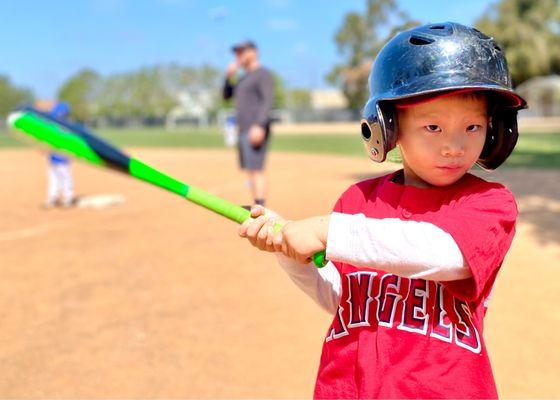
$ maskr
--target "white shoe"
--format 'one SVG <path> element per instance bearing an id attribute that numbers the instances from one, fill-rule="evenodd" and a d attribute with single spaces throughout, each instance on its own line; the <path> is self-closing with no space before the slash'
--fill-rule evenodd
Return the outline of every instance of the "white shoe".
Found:
<path id="1" fill-rule="evenodd" d="M 43 203 L 43 208 L 46 209 L 51 209 L 55 207 L 57 205 L 56 200 L 48 200 Z"/>
<path id="2" fill-rule="evenodd" d="M 60 207 L 65 208 L 69 208 L 75 205 L 76 203 L 75 199 L 73 198 L 69 199 L 65 199 L 60 202 Z"/>

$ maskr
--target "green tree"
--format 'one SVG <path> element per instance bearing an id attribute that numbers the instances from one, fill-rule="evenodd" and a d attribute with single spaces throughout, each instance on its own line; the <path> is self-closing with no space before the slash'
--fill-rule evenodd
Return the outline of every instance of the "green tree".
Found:
<path id="1" fill-rule="evenodd" d="M 32 101 L 34 96 L 29 89 L 15 86 L 7 76 L 0 75 L 0 117 L 3 121 L 9 112 L 13 110 L 19 104 Z"/>
<path id="2" fill-rule="evenodd" d="M 273 108 L 284 108 L 286 104 L 286 91 L 284 82 L 281 76 L 273 71 L 274 85 L 274 93 Z"/>
<path id="3" fill-rule="evenodd" d="M 337 31 L 334 38 L 337 46 L 337 50 L 344 60 L 335 66 L 327 76 L 327 81 L 339 85 L 342 89 L 351 109 L 360 109 L 364 105 L 368 95 L 367 79 L 369 71 L 375 57 L 384 44 L 397 32 L 414 26 L 418 23 L 410 19 L 407 14 L 399 9 L 395 0 L 367 0 L 365 13 L 350 12 L 345 15 L 342 25 Z"/>
<path id="4" fill-rule="evenodd" d="M 106 78 L 101 91 L 100 100 L 100 115 L 112 118 L 131 118 L 139 120 L 146 118 L 163 118 L 174 107 L 179 103 L 178 99 L 183 92 L 198 93 L 206 91 L 213 93 L 217 91 L 217 71 L 208 66 L 194 67 L 187 67 L 171 64 L 143 68 L 133 71 L 112 75 Z"/>
<path id="5" fill-rule="evenodd" d="M 560 73 L 560 6 L 558 0 L 500 0 L 489 8 L 476 23 L 477 28 L 486 34 L 495 38 L 505 52 L 514 85 L 517 85 L 534 76 Z"/>
<path id="6" fill-rule="evenodd" d="M 96 107 L 97 105 L 95 101 L 98 95 L 101 82 L 101 77 L 94 70 L 88 69 L 83 69 L 72 76 L 63 84 L 58 93 L 58 98 L 63 101 L 67 102 L 70 106 L 71 110 L 71 115 L 75 118 L 82 121 L 89 121 L 96 113 Z"/>
<path id="7" fill-rule="evenodd" d="M 97 112 L 97 116 L 104 118 L 123 118 L 132 117 L 135 111 L 131 99 L 130 100 L 133 82 L 133 78 L 131 73 L 121 73 L 108 76 L 104 78 L 100 86 L 97 102 L 98 106 Z"/>
<path id="8" fill-rule="evenodd" d="M 128 97 L 131 113 L 134 117 L 160 118 L 164 117 L 177 103 L 176 99 L 171 92 L 166 86 L 165 81 L 165 77 L 166 71 L 164 67 L 158 66 L 143 68 L 129 75 L 130 83 Z"/>
<path id="9" fill-rule="evenodd" d="M 184 93 L 189 93 L 203 101 L 208 108 L 209 114 L 215 114 L 220 107 L 222 106 L 223 102 L 221 94 L 221 89 L 223 82 L 222 72 L 214 67 L 206 64 L 196 67 L 187 66 L 186 67 L 173 64 L 166 67 L 165 75 L 168 89 L 177 97 Z"/>

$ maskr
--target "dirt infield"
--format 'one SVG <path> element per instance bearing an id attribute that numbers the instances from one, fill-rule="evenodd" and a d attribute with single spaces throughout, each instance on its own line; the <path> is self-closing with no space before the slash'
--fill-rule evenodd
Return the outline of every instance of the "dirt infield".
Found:
<path id="1" fill-rule="evenodd" d="M 126 196 L 126 204 L 104 209 L 41 210 L 44 190 L 45 160 L 32 150 L 0 150 L 0 167 L 2 215 L 0 219 L 0 308 L 3 317 L 0 332 L 0 397 L 82 398 L 181 397 L 213 398 L 224 397 L 309 398 L 312 392 L 321 346 L 330 318 L 294 287 L 269 254 L 259 253 L 236 237 L 236 226 L 174 196 L 118 174 L 82 165 L 74 165 L 79 194 L 120 193 Z M 485 332 L 501 396 L 508 398 L 558 397 L 558 381 L 560 315 L 556 309 L 560 271 L 560 189 L 557 171 L 506 170 L 491 176 L 511 186 L 519 201 L 521 214 L 517 235 L 496 286 L 486 320 Z M 272 186 L 270 207 L 292 218 L 328 212 L 339 194 L 351 183 L 395 167 L 372 165 L 367 159 L 275 153 L 269 161 Z M 249 200 L 231 151 L 144 149 L 132 153 L 191 183 L 242 204 Z"/>

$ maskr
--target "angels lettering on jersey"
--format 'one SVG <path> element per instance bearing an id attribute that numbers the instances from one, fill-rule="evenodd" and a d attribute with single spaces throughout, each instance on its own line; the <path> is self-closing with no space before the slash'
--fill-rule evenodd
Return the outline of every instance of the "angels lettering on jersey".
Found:
<path id="1" fill-rule="evenodd" d="M 405 278 L 390 274 L 381 274 L 371 271 L 360 271 L 343 275 L 343 292 L 337 314 L 325 340 L 330 341 L 349 335 L 352 330 L 367 327 L 377 327 L 377 329 L 396 329 L 420 335 L 426 335 L 458 346 L 475 353 L 480 353 L 481 349 L 480 335 L 474 324 L 471 311 L 467 303 L 456 298 L 439 282 Z"/>

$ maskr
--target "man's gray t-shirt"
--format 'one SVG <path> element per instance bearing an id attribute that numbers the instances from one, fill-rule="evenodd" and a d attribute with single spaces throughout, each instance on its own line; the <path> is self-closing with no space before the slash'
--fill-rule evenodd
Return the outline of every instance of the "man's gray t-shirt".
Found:
<path id="1" fill-rule="evenodd" d="M 272 74 L 266 68 L 260 67 L 255 70 L 249 72 L 239 79 L 236 85 L 232 85 L 227 79 L 224 87 L 223 94 L 224 98 L 228 99 L 234 96 L 237 116 L 237 123 L 240 134 L 246 134 L 251 126 L 256 124 L 261 126 L 267 128 L 270 121 L 269 113 L 272 108 L 274 87 L 274 82 Z"/>

